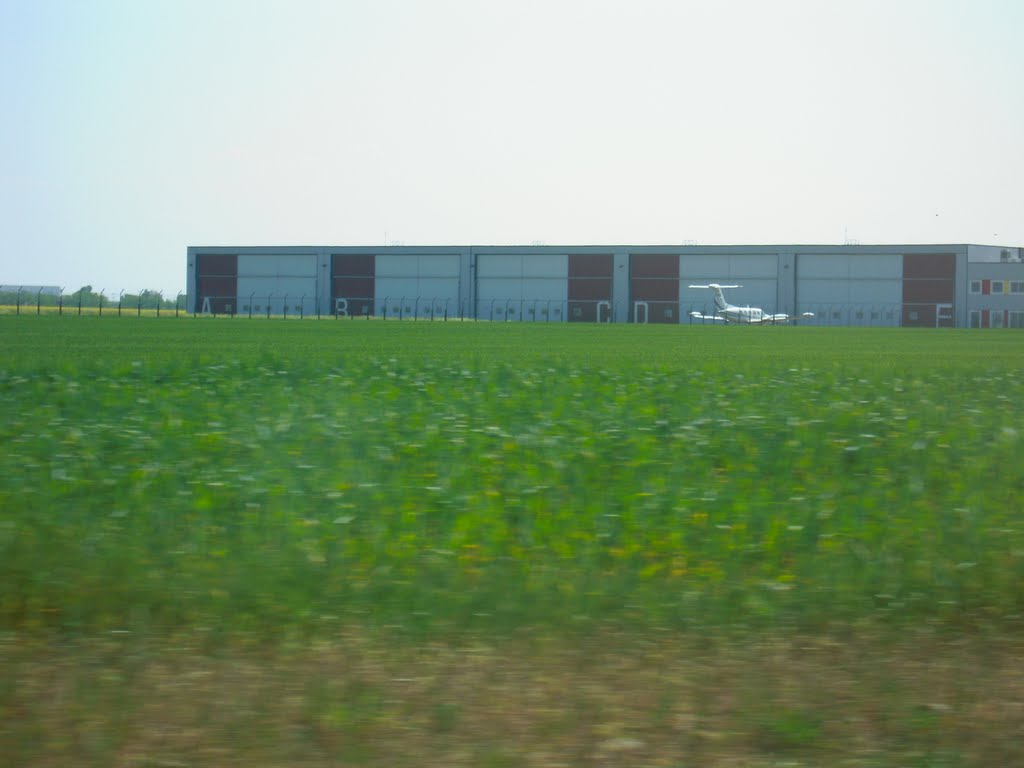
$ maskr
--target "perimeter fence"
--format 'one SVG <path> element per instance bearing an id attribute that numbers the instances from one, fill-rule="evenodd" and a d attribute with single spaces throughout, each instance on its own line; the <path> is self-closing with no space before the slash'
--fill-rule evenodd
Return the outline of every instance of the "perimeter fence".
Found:
<path id="1" fill-rule="evenodd" d="M 203 316 L 236 318 L 329 319 L 345 320 L 366 319 L 428 321 L 538 322 L 555 323 L 567 322 L 661 324 L 720 325 L 713 302 L 581 300 L 501 297 L 480 297 L 470 300 L 447 297 L 401 296 L 335 298 L 328 303 L 309 295 L 204 296 L 191 303 L 186 292 L 141 291 L 95 292 L 88 286 L 70 294 L 44 289 L 0 291 L 0 313 L 117 316 Z M 800 304 L 797 313 L 784 322 L 808 326 L 919 327 L 955 327 L 955 318 L 951 304 L 851 303 Z M 760 307 L 766 315 L 778 313 L 778 309 L 768 306 Z"/>

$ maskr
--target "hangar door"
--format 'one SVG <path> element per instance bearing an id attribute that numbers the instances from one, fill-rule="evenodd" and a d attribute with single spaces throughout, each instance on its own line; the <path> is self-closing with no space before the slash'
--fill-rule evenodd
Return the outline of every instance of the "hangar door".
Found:
<path id="1" fill-rule="evenodd" d="M 237 310 L 237 279 L 238 257 L 233 254 L 198 254 L 196 258 L 196 297 L 194 305 L 195 311 L 205 313 L 221 313 L 234 314 Z"/>
<path id="2" fill-rule="evenodd" d="M 789 314 L 793 309 L 779 306 L 778 287 L 779 258 L 777 254 L 686 254 L 680 257 L 680 302 L 682 306 L 681 316 L 686 319 L 693 310 L 712 315 L 715 309 L 712 295 L 707 289 L 691 289 L 688 285 L 716 283 L 741 286 L 723 290 L 726 299 L 729 303 L 739 306 L 759 307 L 770 313 L 784 312 Z"/>
<path id="3" fill-rule="evenodd" d="M 477 254 L 476 315 L 479 319 L 501 321 L 517 321 L 560 322 L 566 319 L 568 299 L 568 255 L 562 254 Z"/>
<path id="4" fill-rule="evenodd" d="M 298 315 L 315 313 L 318 295 L 317 254 L 239 254 L 237 284 L 239 312 L 255 314 Z"/>
<path id="5" fill-rule="evenodd" d="M 330 313 L 339 316 L 368 316 L 373 314 L 374 307 L 375 257 L 372 253 L 358 253 L 347 252 L 331 254 L 331 300 Z"/>
<path id="6" fill-rule="evenodd" d="M 613 315 L 612 303 L 613 293 L 613 277 L 614 267 L 612 254 L 570 254 L 568 258 L 568 309 L 567 320 L 571 322 L 611 322 Z"/>
<path id="7" fill-rule="evenodd" d="M 630 294 L 629 321 L 637 323 L 677 323 L 679 319 L 679 280 L 680 258 L 677 254 L 644 254 L 630 254 Z"/>
<path id="8" fill-rule="evenodd" d="M 903 257 L 899 254 L 834 253 L 830 254 L 801 254 L 797 256 L 797 311 L 802 312 L 813 312 L 815 316 L 811 322 L 818 324 L 896 326 L 900 325 L 900 308 L 902 297 Z"/>
<path id="9" fill-rule="evenodd" d="M 954 327 L 956 256 L 950 252 L 930 254 L 905 254 L 903 259 L 902 322 L 903 326 L 930 327 Z"/>
<path id="10" fill-rule="evenodd" d="M 376 261 L 374 287 L 376 313 L 380 316 L 410 318 L 437 318 L 461 316 L 465 313 L 460 304 L 460 256 L 456 254 L 377 254 Z"/>

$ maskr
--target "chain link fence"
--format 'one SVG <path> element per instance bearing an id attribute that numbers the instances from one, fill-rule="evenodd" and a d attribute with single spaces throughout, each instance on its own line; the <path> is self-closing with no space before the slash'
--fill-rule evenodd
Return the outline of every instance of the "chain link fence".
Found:
<path id="1" fill-rule="evenodd" d="M 445 297 L 401 296 L 336 298 L 327 306 L 317 297 L 302 295 L 205 296 L 192 307 L 186 292 L 142 291 L 95 291 L 89 285 L 70 294 L 54 288 L 0 289 L 0 313 L 117 316 L 195 316 L 292 319 L 325 318 L 341 320 L 368 319 L 426 321 L 435 322 L 460 321 L 559 323 L 567 322 L 706 325 L 722 325 L 722 321 L 712 319 L 717 311 L 713 302 L 632 301 L 482 298 L 471 301 Z M 787 324 L 813 326 L 898 327 L 903 325 L 953 327 L 955 323 L 951 305 L 908 305 L 896 303 L 825 303 L 800 305 L 798 313 L 789 319 Z M 765 314 L 775 314 L 775 308 L 764 306 Z M 807 311 L 813 316 L 800 316 Z"/>

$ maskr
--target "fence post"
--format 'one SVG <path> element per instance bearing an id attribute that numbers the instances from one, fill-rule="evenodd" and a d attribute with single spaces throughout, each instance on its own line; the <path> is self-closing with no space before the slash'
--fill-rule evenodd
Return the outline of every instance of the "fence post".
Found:
<path id="1" fill-rule="evenodd" d="M 99 293 L 99 303 L 98 316 L 102 316 L 103 301 L 104 295 L 104 290 L 106 289 L 102 289 Z"/>
<path id="2" fill-rule="evenodd" d="M 63 294 L 64 288 L 63 285 L 60 289 L 58 296 L 58 312 L 59 316 L 62 316 L 63 304 Z"/>
<path id="3" fill-rule="evenodd" d="M 19 286 L 16 296 L 16 315 L 20 315 L 20 295 L 24 287 Z"/>

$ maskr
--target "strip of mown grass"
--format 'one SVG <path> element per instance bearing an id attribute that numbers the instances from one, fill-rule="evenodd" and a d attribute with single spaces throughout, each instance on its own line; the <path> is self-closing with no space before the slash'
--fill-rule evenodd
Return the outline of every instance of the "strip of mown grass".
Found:
<path id="1" fill-rule="evenodd" d="M 814 627 L 856 621 L 1016 622 L 1024 604 L 1024 533 L 1018 520 L 1024 477 L 1020 461 L 1020 344 L 1016 334 L 836 329 L 553 326 L 353 321 L 316 322 L 30 317 L 0 319 L 0 403 L 5 415 L 0 434 L 0 622 L 8 629 L 159 631 L 188 624 L 220 633 L 316 633 L 355 623 L 422 632 L 538 626 L 723 627 Z"/>
<path id="2" fill-rule="evenodd" d="M 1019 731 L 1023 685 L 1020 636 L 952 635 L 914 627 L 894 638 L 854 631 L 840 635 L 788 633 L 726 641 L 717 633 L 598 634 L 569 642 L 558 638 L 476 638 L 468 642 L 387 643 L 367 632 L 347 631 L 313 641 L 265 648 L 230 645 L 211 652 L 199 633 L 187 629 L 142 641 L 127 633 L 40 644 L 0 634 L 0 753 L 11 766 L 152 766 L 195 765 L 329 768 L 340 765 L 474 768 L 629 765 L 776 768 L 821 766 L 943 768 L 1021 765 L 1024 757 Z"/>

